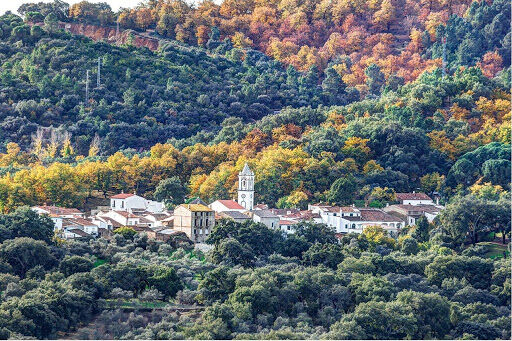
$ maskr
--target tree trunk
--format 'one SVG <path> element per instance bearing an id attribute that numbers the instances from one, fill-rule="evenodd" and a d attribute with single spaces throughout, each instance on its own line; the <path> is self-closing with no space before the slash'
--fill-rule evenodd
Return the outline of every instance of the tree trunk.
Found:
<path id="1" fill-rule="evenodd" d="M 506 230 L 504 229 L 501 230 L 502 236 L 502 243 L 505 244 L 506 244 Z"/>
<path id="2" fill-rule="evenodd" d="M 473 230 L 471 232 L 471 242 L 473 246 L 476 244 L 476 232 L 477 231 Z"/>

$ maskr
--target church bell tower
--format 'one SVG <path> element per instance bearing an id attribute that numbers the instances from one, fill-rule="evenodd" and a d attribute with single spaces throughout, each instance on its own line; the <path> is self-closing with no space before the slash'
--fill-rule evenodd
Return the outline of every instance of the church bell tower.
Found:
<path id="1" fill-rule="evenodd" d="M 246 162 L 243 169 L 238 175 L 239 179 L 238 186 L 238 203 L 246 209 L 249 210 L 253 210 L 254 204 L 254 173 L 249 167 Z"/>

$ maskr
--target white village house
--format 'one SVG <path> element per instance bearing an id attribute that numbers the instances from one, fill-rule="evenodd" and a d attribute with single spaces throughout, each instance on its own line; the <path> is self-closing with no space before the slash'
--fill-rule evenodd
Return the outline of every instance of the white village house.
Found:
<path id="1" fill-rule="evenodd" d="M 54 224 L 54 231 L 60 238 L 69 239 L 80 238 L 97 237 L 99 234 L 98 226 L 92 221 L 85 218 L 85 214 L 76 208 L 69 208 L 45 205 L 40 206 L 35 206 L 30 209 L 41 215 L 48 215 L 52 220 Z"/>
<path id="2" fill-rule="evenodd" d="M 369 226 L 379 226 L 391 234 L 396 234 L 405 224 L 404 220 L 387 213 L 381 209 L 373 208 L 340 207 L 336 206 L 331 206 L 324 204 L 309 205 L 310 210 L 315 213 L 319 213 L 323 223 L 331 227 L 335 228 L 336 233 L 362 233 L 364 229 Z"/>
<path id="3" fill-rule="evenodd" d="M 417 192 L 414 192 L 410 193 L 396 193 L 396 197 L 400 204 L 407 205 L 434 205 L 433 201 L 429 196 L 424 193 Z"/>
<path id="4" fill-rule="evenodd" d="M 117 211 L 125 211 L 129 212 L 138 211 L 146 211 L 152 213 L 158 213 L 163 212 L 165 208 L 163 203 L 151 200 L 148 200 L 135 194 L 127 193 L 121 193 L 110 197 L 110 209 Z"/>

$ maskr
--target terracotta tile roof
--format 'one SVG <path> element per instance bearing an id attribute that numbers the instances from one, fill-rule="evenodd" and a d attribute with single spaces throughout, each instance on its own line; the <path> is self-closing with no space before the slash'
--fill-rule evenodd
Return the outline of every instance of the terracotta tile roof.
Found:
<path id="1" fill-rule="evenodd" d="M 48 211 L 51 216 L 72 215 L 83 215 L 83 212 L 75 208 L 71 208 L 52 206 L 43 205 L 41 206 L 34 206 L 42 210 Z"/>
<path id="2" fill-rule="evenodd" d="M 280 220 L 280 225 L 289 225 L 298 224 L 298 222 L 289 220 Z"/>
<path id="3" fill-rule="evenodd" d="M 123 226 L 123 225 L 116 221 L 108 217 L 100 217 L 98 218 L 102 219 L 108 224 L 112 225 L 113 228 L 117 228 Z"/>
<path id="4" fill-rule="evenodd" d="M 89 234 L 84 231 L 83 231 L 79 229 L 71 229 L 67 231 L 73 233 L 82 237 L 86 237 L 90 236 Z"/>
<path id="5" fill-rule="evenodd" d="M 432 213 L 441 211 L 442 210 L 434 205 L 425 205 L 427 204 L 419 205 L 411 205 L 400 204 L 396 205 L 392 205 L 388 207 L 397 207 L 409 212 L 409 211 L 422 212 L 432 212 Z"/>
<path id="6" fill-rule="evenodd" d="M 306 210 L 302 211 L 301 211 L 294 213 L 288 214 L 281 217 L 291 219 L 307 220 L 310 220 L 314 218 L 320 218 L 320 214 L 318 213 L 314 213 L 310 211 Z"/>
<path id="7" fill-rule="evenodd" d="M 293 208 L 281 209 L 274 208 L 269 210 L 271 211 L 271 212 L 279 216 L 283 216 L 292 214 L 297 213 L 301 212 L 299 211 L 301 210 Z"/>
<path id="8" fill-rule="evenodd" d="M 253 211 L 253 214 L 259 217 L 264 218 L 278 218 L 278 216 L 271 212 L 273 211 L 270 210 L 257 210 Z"/>
<path id="9" fill-rule="evenodd" d="M 138 225 L 134 226 L 128 226 L 138 232 L 147 232 L 156 233 L 152 229 L 146 226 L 143 226 Z"/>
<path id="10" fill-rule="evenodd" d="M 162 213 L 150 213 L 146 215 L 146 217 L 149 216 L 155 218 L 156 221 L 160 221 L 164 219 L 169 217 L 169 215 Z"/>
<path id="11" fill-rule="evenodd" d="M 349 206 L 345 207 L 340 207 L 341 211 L 344 212 L 359 212 L 357 211 L 359 210 L 354 207 Z"/>
<path id="12" fill-rule="evenodd" d="M 82 218 L 77 218 L 79 217 L 75 218 L 65 219 L 79 225 L 84 226 L 95 226 L 95 225 L 92 221 Z"/>
<path id="13" fill-rule="evenodd" d="M 432 200 L 429 196 L 424 193 L 396 193 L 396 197 L 399 201 L 408 200 Z"/>
<path id="14" fill-rule="evenodd" d="M 227 217 L 235 219 L 250 219 L 247 215 L 241 212 L 237 211 L 226 211 L 220 213 L 220 217 Z"/>
<path id="15" fill-rule="evenodd" d="M 217 200 L 217 202 L 218 202 L 225 206 L 226 208 L 234 210 L 242 209 L 246 209 L 245 208 L 233 200 Z"/>
<path id="16" fill-rule="evenodd" d="M 353 217 L 349 216 L 345 216 L 341 218 L 349 221 L 363 221 L 363 218 L 361 216 Z"/>
<path id="17" fill-rule="evenodd" d="M 129 197 L 134 196 L 134 194 L 128 193 L 122 193 L 109 197 L 112 199 L 125 199 Z"/>
<path id="18" fill-rule="evenodd" d="M 132 213 L 125 211 L 113 211 L 116 213 L 126 218 L 137 218 L 138 216 Z"/>
<path id="19" fill-rule="evenodd" d="M 139 219 L 139 223 L 142 224 L 148 224 L 153 223 L 153 222 L 143 217 L 140 217 Z"/>
<path id="20" fill-rule="evenodd" d="M 263 210 L 268 209 L 268 205 L 264 204 L 258 204 L 254 206 L 254 209 L 257 210 Z"/>
<path id="21" fill-rule="evenodd" d="M 360 220 L 362 221 L 377 222 L 401 222 L 403 221 L 379 209 L 364 208 L 360 208 L 362 209 L 359 209 L 361 213 L 361 217 Z M 349 217 L 343 217 L 346 218 L 351 218 Z"/>

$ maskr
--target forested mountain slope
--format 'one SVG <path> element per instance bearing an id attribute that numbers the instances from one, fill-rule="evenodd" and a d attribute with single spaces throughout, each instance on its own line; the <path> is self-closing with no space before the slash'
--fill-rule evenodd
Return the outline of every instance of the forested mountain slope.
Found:
<path id="1" fill-rule="evenodd" d="M 181 46 L 171 42 L 164 45 L 158 53 L 129 46 L 118 47 L 57 31 L 50 32 L 37 26 L 22 26 L 21 18 L 7 14 L 2 19 L 2 55 L 3 65 L 1 77 L 2 91 L 2 142 L 15 141 L 27 148 L 38 127 L 61 127 L 72 135 L 77 153 L 86 153 L 93 137 L 98 134 L 103 141 L 102 152 L 111 153 L 123 148 L 147 148 L 158 142 L 164 142 L 171 137 L 180 138 L 187 137 L 199 131 L 215 131 L 215 127 L 227 117 L 234 116 L 245 119 L 258 119 L 287 105 L 298 106 L 306 104 L 305 94 L 301 100 L 299 84 L 286 85 L 286 72 L 278 63 L 255 51 L 249 51 L 242 60 L 240 50 L 230 50 L 226 56 L 210 55 L 200 49 Z M 86 70 L 91 70 L 89 102 L 84 106 Z M 101 80 L 98 88 L 96 67 L 98 57 L 101 62 Z"/>
<path id="2" fill-rule="evenodd" d="M 0 137 L 5 153 L 0 154 L 0 206 L 7 211 L 18 205 L 45 202 L 82 207 L 95 192 L 134 191 L 151 197 L 159 181 L 175 175 L 194 194 L 208 200 L 230 197 L 236 186 L 236 174 L 247 161 L 258 174 L 255 185 L 260 201 L 281 206 L 304 206 L 309 201 L 325 200 L 349 204 L 356 200 L 360 203 L 383 205 L 398 191 L 421 189 L 428 193 L 441 192 L 447 199 L 455 194 L 477 193 L 485 184 L 501 187 L 492 189 L 497 197 L 509 188 L 510 158 L 501 152 L 510 145 L 510 60 L 505 52 L 510 48 L 510 34 L 502 28 L 510 23 L 510 9 L 503 0 L 460 5 L 466 10 L 428 27 L 429 44 L 416 47 L 428 58 L 442 53 L 441 37 L 447 32 L 445 76 L 439 66 L 423 72 L 419 61 L 410 65 L 421 75 L 409 82 L 397 73 L 389 73 L 381 60 L 362 48 L 356 54 L 370 62 L 363 72 L 362 82 L 350 82 L 352 71 L 348 72 L 333 60 L 323 69 L 314 64 L 304 73 L 250 48 L 235 48 L 237 40 L 213 26 L 204 47 L 191 47 L 168 39 L 160 32 L 161 49 L 155 52 L 126 45 L 118 46 L 68 34 L 59 29 L 59 21 L 75 21 L 98 25 L 112 23 L 101 21 L 113 15 L 108 6 L 83 3 L 69 7 L 63 2 L 25 5 L 21 8 L 27 23 L 12 13 L 1 17 L 1 123 Z M 352 63 L 356 55 L 345 55 L 343 49 L 336 52 L 337 60 Z M 85 70 L 90 70 L 89 102 L 85 103 Z M 101 64 L 100 86 L 96 88 L 96 64 L 99 56 Z M 435 5 L 443 13 L 457 2 Z M 415 42 L 412 35 L 405 52 Z M 421 17 L 411 17 L 422 24 Z"/>
<path id="3" fill-rule="evenodd" d="M 52 3 L 24 4 L 20 9 L 23 18 L 7 12 L 0 20 L 0 339 L 69 338 L 69 332 L 83 339 L 509 339 L 510 329 L 510 234 L 510 1 L 428 0 L 224 0 L 221 5 L 204 0 L 195 9 L 179 0 L 148 0 L 136 8 L 113 12 L 107 4 L 80 3 L 70 6 L 59 0 Z M 247 162 L 255 173 L 255 201 L 272 207 L 301 209 L 320 201 L 339 206 L 380 207 L 396 203 L 396 192 L 421 191 L 440 198 L 445 208 L 430 224 L 424 217 L 401 229 L 395 240 L 380 226 L 369 226 L 359 234 L 336 235 L 327 225 L 300 222 L 289 235 L 255 222 L 216 221 L 207 241 L 213 248 L 206 254 L 192 248 L 189 239 L 174 235 L 165 243 L 126 227 L 117 229 L 112 237 L 85 241 L 57 239 L 52 220 L 26 207 L 45 203 L 85 210 L 108 203 L 108 195 L 125 191 L 174 204 L 195 196 L 207 201 L 232 198 L 237 189 L 238 174 Z M 124 36 L 137 38 L 129 29 L 164 42 L 157 52 L 134 47 L 130 37 L 119 46 L 69 34 L 59 29 L 63 22 L 113 30 L 118 20 Z M 89 101 L 85 101 L 85 71 L 90 70 Z M 98 57 L 102 66 L 100 86 L 96 87 Z M 190 314 L 176 311 L 184 306 L 195 310 Z M 121 310 L 132 307 L 136 312 L 128 314 Z M 443 51 L 447 67 L 441 68 Z"/>
<path id="4" fill-rule="evenodd" d="M 26 20 L 12 14 L 1 16 L 0 49 L 2 64 L 0 106 L 0 145 L 4 147 L 12 140 L 25 149 L 58 140 L 60 145 L 69 135 L 76 153 L 86 156 L 91 144 L 98 145 L 101 154 L 110 154 L 124 148 L 149 149 L 154 143 L 186 138 L 200 132 L 194 141 L 211 142 L 223 120 L 234 115 L 249 123 L 288 106 L 342 105 L 380 95 L 383 90 L 397 90 L 403 84 L 414 80 L 424 71 L 441 65 L 442 38 L 447 37 L 446 49 L 447 73 L 455 73 L 459 67 L 478 66 L 487 77 L 491 78 L 510 65 L 510 35 L 507 30 L 511 11 L 505 0 L 471 3 L 467 1 L 431 2 L 386 1 L 338 1 L 328 7 L 325 1 L 272 2 L 263 4 L 257 1 L 223 2 L 220 6 L 206 0 L 193 9 L 181 1 L 151 1 L 134 9 L 113 13 L 108 5 L 83 2 L 70 7 L 62 1 L 23 5 L 20 10 Z M 131 46 L 130 38 L 124 46 L 111 45 L 64 33 L 58 28 L 61 21 L 108 26 L 119 20 L 121 29 L 156 29 L 154 36 L 162 42 L 159 51 L 152 52 Z M 90 70 L 89 102 L 84 104 L 86 70 Z M 100 87 L 96 85 L 96 66 L 99 57 L 102 66 Z M 430 109 L 421 115 L 432 116 L 435 112 Z M 249 35 L 254 43 L 240 36 Z"/>

